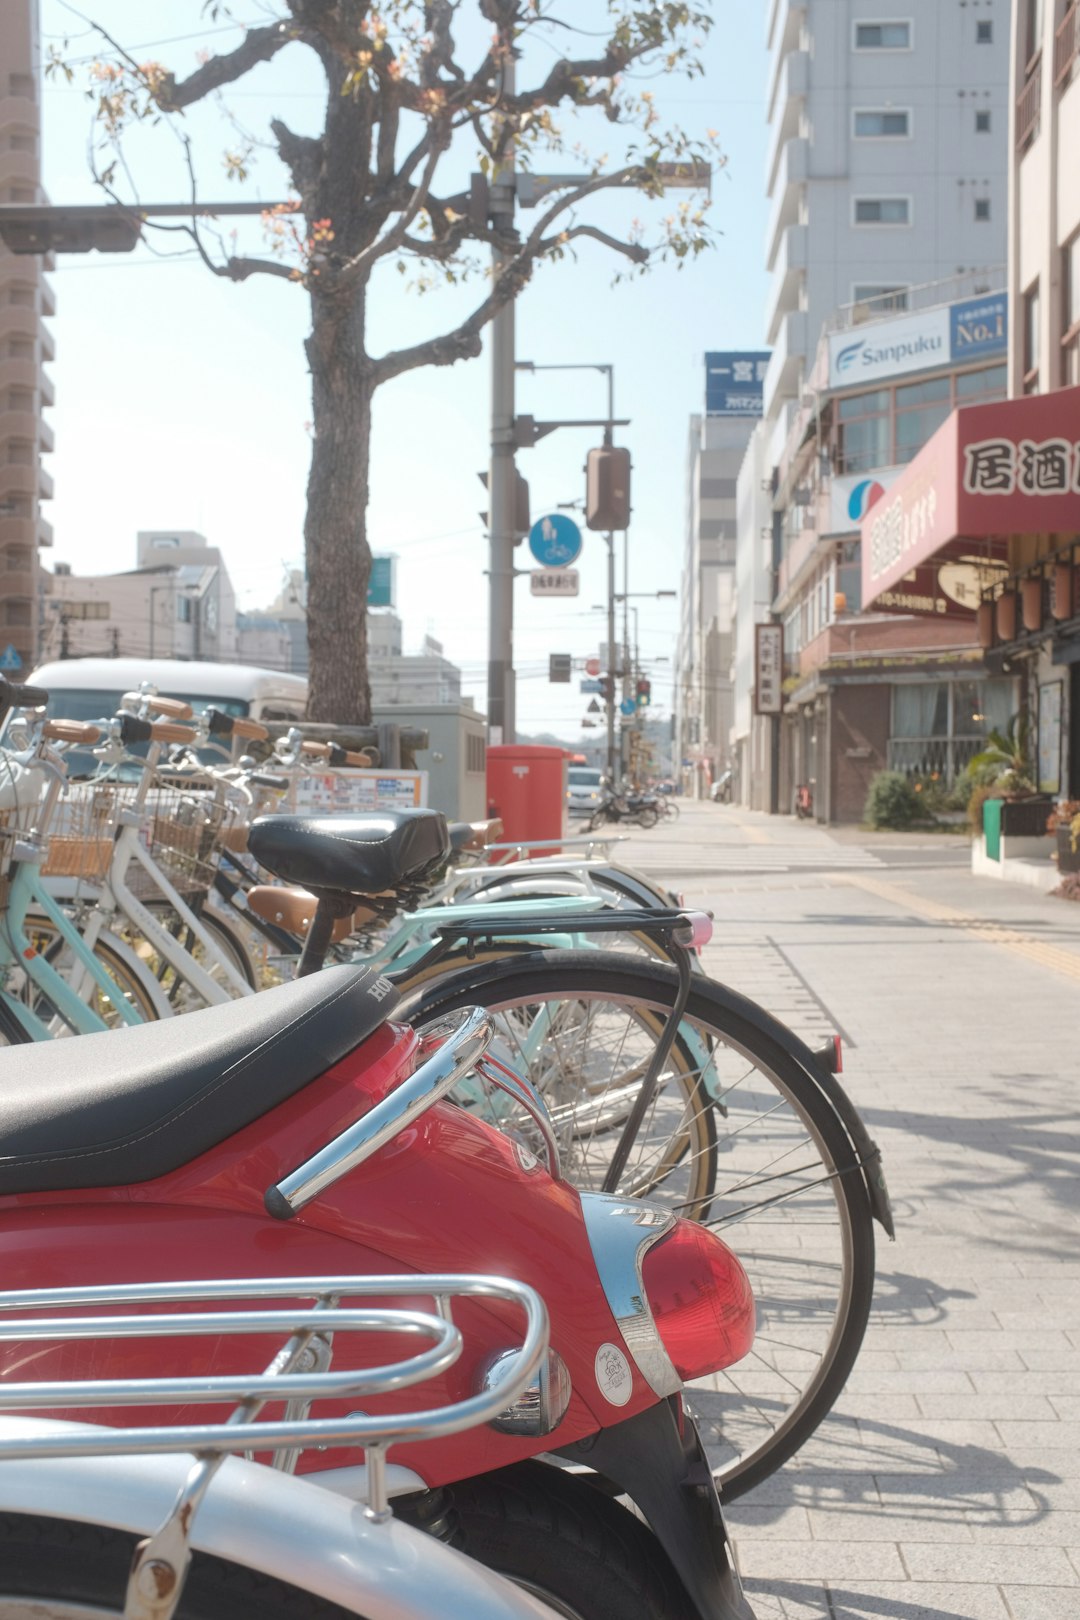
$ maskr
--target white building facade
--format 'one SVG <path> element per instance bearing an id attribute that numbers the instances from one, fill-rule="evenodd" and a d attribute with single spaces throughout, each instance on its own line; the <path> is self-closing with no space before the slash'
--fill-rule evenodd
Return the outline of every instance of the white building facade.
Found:
<path id="1" fill-rule="evenodd" d="M 904 310 L 909 288 L 962 275 L 974 278 L 954 296 L 981 291 L 977 271 L 1004 263 L 1008 180 L 1007 149 L 1010 6 L 1000 0 L 770 0 L 767 23 L 769 139 L 766 182 L 771 205 L 765 249 L 770 280 L 765 337 L 773 351 L 764 389 L 764 413 L 770 432 L 770 463 L 779 464 L 826 317 L 839 308 L 860 302 L 875 316 Z"/>

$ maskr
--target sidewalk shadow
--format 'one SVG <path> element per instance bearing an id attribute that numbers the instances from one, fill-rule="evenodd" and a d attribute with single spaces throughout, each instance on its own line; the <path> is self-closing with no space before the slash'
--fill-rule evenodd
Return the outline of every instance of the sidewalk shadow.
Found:
<path id="1" fill-rule="evenodd" d="M 911 1583 L 912 1596 L 908 1598 L 867 1594 L 825 1583 L 806 1585 L 790 1580 L 775 1581 L 759 1577 L 745 1580 L 744 1587 L 754 1609 L 756 1620 L 779 1620 L 792 1611 L 781 1607 L 781 1603 L 789 1604 L 801 1616 L 820 1616 L 822 1620 L 928 1620 L 929 1612 L 924 1601 L 918 1597 L 919 1583 Z M 959 1610 L 935 1608 L 932 1620 L 970 1620 L 970 1614 Z"/>

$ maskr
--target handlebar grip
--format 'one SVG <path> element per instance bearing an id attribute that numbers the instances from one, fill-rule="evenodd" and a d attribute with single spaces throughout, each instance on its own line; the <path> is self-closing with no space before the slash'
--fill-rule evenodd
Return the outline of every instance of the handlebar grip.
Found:
<path id="1" fill-rule="evenodd" d="M 150 732 L 152 740 L 157 741 L 175 743 L 191 743 L 197 740 L 197 734 L 192 728 L 170 721 L 155 721 L 150 724 Z"/>
<path id="2" fill-rule="evenodd" d="M 269 738 L 268 729 L 260 723 L 248 718 L 238 717 L 233 719 L 232 734 L 237 737 L 246 739 L 263 741 Z"/>
<path id="3" fill-rule="evenodd" d="M 103 733 L 99 727 L 91 723 L 59 719 L 46 721 L 43 730 L 44 737 L 50 740 L 72 743 L 94 744 L 101 740 Z"/>
<path id="4" fill-rule="evenodd" d="M 329 750 L 328 757 L 329 763 L 336 767 L 348 766 L 359 767 L 368 767 L 371 763 L 370 758 L 364 753 L 350 751 L 337 744 L 332 743 L 328 745 Z"/>
<path id="5" fill-rule="evenodd" d="M 32 708 L 43 707 L 49 702 L 49 694 L 40 688 L 9 681 L 0 675 L 0 708 Z"/>
<path id="6" fill-rule="evenodd" d="M 249 779 L 253 785 L 282 793 L 287 792 L 290 785 L 290 778 L 283 776 L 258 772 L 251 775 Z"/>
<path id="7" fill-rule="evenodd" d="M 329 759 L 331 752 L 331 745 L 310 740 L 304 740 L 301 745 L 301 752 L 311 757 L 316 757 L 324 759 Z"/>
<path id="8" fill-rule="evenodd" d="M 132 692 L 124 694 L 123 704 L 144 705 L 150 712 L 177 720 L 190 720 L 193 716 L 192 706 L 185 701 L 158 695 L 148 695 Z"/>
<path id="9" fill-rule="evenodd" d="M 371 768 L 374 762 L 371 756 L 366 752 L 346 751 L 344 764 L 361 768 Z"/>

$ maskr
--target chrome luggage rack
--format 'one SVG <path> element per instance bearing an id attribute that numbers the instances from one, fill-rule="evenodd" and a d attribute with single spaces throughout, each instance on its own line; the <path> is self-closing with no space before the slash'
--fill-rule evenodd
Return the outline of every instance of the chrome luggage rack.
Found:
<path id="1" fill-rule="evenodd" d="M 144 1427 L 52 1427 L 11 1433 L 0 1419 L 0 1459 L 136 1457 L 191 1452 L 194 1463 L 163 1525 L 136 1548 L 123 1613 L 126 1620 L 170 1620 L 181 1599 L 194 1517 L 218 1468 L 229 1453 L 274 1453 L 274 1466 L 290 1473 L 304 1447 L 363 1447 L 366 1465 L 365 1514 L 376 1523 L 391 1518 L 386 1475 L 386 1453 L 394 1445 L 445 1437 L 495 1420 L 533 1383 L 548 1348 L 548 1316 L 541 1298 L 526 1284 L 494 1276 L 412 1274 L 358 1278 L 350 1276 L 271 1278 L 34 1290 L 0 1293 L 0 1342 L 161 1339 L 207 1335 L 283 1335 L 285 1340 L 261 1373 L 0 1383 L 0 1412 L 183 1404 L 237 1404 L 223 1423 Z M 526 1322 L 520 1346 L 505 1355 L 494 1387 L 445 1406 L 410 1412 L 311 1419 L 310 1406 L 316 1400 L 364 1399 L 412 1387 L 454 1366 L 463 1351 L 464 1339 L 452 1316 L 453 1299 L 498 1299 L 521 1309 Z M 384 1332 L 431 1342 L 376 1367 L 330 1371 L 333 1336 Z M 432 1298 L 432 1310 L 356 1304 L 357 1299 Z M 230 1308 L 159 1313 L 161 1305 L 205 1306 L 227 1301 Z M 284 1418 L 256 1422 L 264 1405 L 286 1402 Z M 46 1318 L 10 1314 L 60 1310 L 93 1311 L 88 1315 Z M 264 1299 L 304 1302 L 270 1309 L 242 1308 Z"/>

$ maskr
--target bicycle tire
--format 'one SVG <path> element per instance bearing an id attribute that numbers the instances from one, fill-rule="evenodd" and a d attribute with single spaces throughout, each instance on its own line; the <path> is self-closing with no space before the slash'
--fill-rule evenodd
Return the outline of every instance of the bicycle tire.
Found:
<path id="1" fill-rule="evenodd" d="M 644 829 L 650 829 L 656 825 L 659 819 L 659 813 L 654 805 L 649 807 L 644 807 L 638 811 L 636 818 L 640 826 Z"/>
<path id="2" fill-rule="evenodd" d="M 832 1098 L 850 1105 L 833 1077 L 811 1072 L 792 1055 L 784 1028 L 747 999 L 711 980 L 695 977 L 678 1039 L 707 1053 L 725 1111 L 711 1107 L 717 1146 L 711 1211 L 692 1211 L 723 1234 L 737 1226 L 733 1243 L 750 1276 L 758 1304 L 758 1340 L 748 1360 L 712 1379 L 712 1388 L 687 1392 L 710 1445 L 721 1453 L 715 1472 L 727 1500 L 751 1488 L 792 1456 L 828 1415 L 851 1370 L 864 1336 L 874 1290 L 874 1222 L 858 1156 Z M 474 965 L 470 972 L 437 982 L 406 1002 L 406 1012 L 416 1024 L 471 1003 L 502 1013 L 516 1004 L 538 1006 L 544 998 L 593 999 L 640 1011 L 671 1012 L 677 987 L 677 971 L 636 957 L 575 951 Z M 656 1202 L 670 1202 L 662 1185 L 649 1194 Z"/>
<path id="3" fill-rule="evenodd" d="M 26 1514 L 2 1513 L 0 1521 L 0 1620 L 32 1613 L 46 1620 L 121 1620 L 128 1577 L 139 1535 L 94 1523 Z M 240 1615 L 258 1616 L 260 1620 L 357 1620 L 356 1613 L 253 1569 L 202 1553 L 194 1554 L 175 1620 L 236 1620 Z"/>
<path id="4" fill-rule="evenodd" d="M 157 1021 L 167 1010 L 147 981 L 151 975 L 135 953 L 122 940 L 104 932 L 95 943 L 93 953 L 125 998 L 137 1011 L 141 1022 Z M 25 919 L 24 930 L 35 949 L 65 978 L 69 978 L 74 963 L 68 953 L 69 969 L 62 965 L 66 941 L 61 941 L 51 920 L 42 913 L 30 911 Z M 26 1001 L 41 1022 L 52 1026 L 55 1037 L 62 1038 L 75 1034 L 55 1011 L 46 993 L 24 975 L 21 989 L 13 989 L 9 978 L 8 992 Z M 123 1027 L 123 1021 L 115 1010 L 110 1011 L 103 992 L 95 985 L 86 1003 L 109 1029 Z"/>

